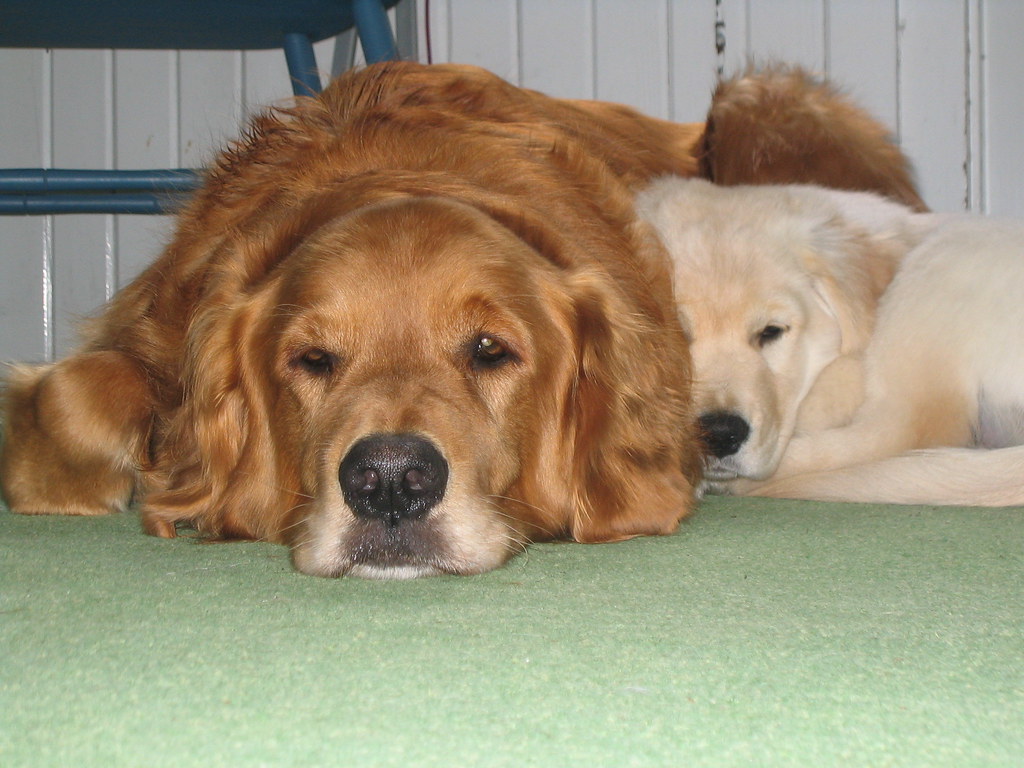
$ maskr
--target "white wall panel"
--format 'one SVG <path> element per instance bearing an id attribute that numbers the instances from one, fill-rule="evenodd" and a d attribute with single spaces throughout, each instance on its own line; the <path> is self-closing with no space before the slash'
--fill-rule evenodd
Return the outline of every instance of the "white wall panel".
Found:
<path id="1" fill-rule="evenodd" d="M 430 26 L 419 29 L 420 57 L 424 61 L 429 38 L 434 60 L 475 63 L 522 85 L 565 97 L 608 99 L 630 104 L 657 116 L 684 121 L 702 120 L 719 67 L 728 74 L 741 70 L 749 60 L 798 62 L 827 74 L 894 130 L 915 164 L 926 200 L 937 209 L 971 208 L 1024 217 L 1024 45 L 1024 4 L 1017 0 L 430 0 Z M 0 136 L 0 166 L 74 165 L 84 167 L 152 168 L 201 165 L 259 107 L 291 102 L 291 89 L 281 52 L 56 52 L 0 50 Z M 87 313 L 155 257 L 173 224 L 167 216 L 61 217 L 0 217 L 0 359 L 41 359 L 69 348 L 72 318 Z M 332 40 L 315 46 L 320 69 L 328 73 L 336 56 Z M 416 0 L 420 21 L 425 20 L 426 0 Z M 716 50 L 716 22 L 725 47 Z"/>
<path id="2" fill-rule="evenodd" d="M 448 0 L 448 21 L 447 60 L 486 67 L 505 78 L 517 83 L 519 75 L 518 35 L 518 10 L 516 0 Z"/>
<path id="3" fill-rule="evenodd" d="M 54 167 L 100 168 L 109 167 L 112 160 L 112 54 L 108 51 L 87 51 L 60 50 L 52 52 L 52 154 Z M 55 355 L 63 355 L 77 344 L 77 323 L 107 299 L 108 274 L 114 259 L 111 231 L 112 217 L 71 215 L 52 218 L 53 261 L 52 266 L 52 298 L 55 324 L 53 328 Z"/>
<path id="4" fill-rule="evenodd" d="M 113 56 L 111 51 L 83 50 L 57 50 L 52 52 L 52 133 L 53 163 L 54 167 L 98 169 L 112 166 L 112 110 Z M 53 217 L 53 304 L 55 312 L 55 353 L 59 356 L 71 350 L 77 344 L 77 324 L 105 301 L 114 260 L 111 216 L 68 215 Z"/>
<path id="5" fill-rule="evenodd" d="M 115 135 L 115 151 L 117 166 L 123 168 L 178 167 L 179 101 L 178 53 L 168 51 L 116 51 L 115 56 L 115 87 L 114 94 L 116 130 Z"/>
<path id="6" fill-rule="evenodd" d="M 48 297 L 44 287 L 48 280 L 51 253 L 50 220 L 46 217 L 0 217 L 0 360 L 42 361 L 51 351 L 44 318 L 49 314 Z M 0 167 L 34 167 L 50 162 L 49 125 L 50 55 L 40 50 L 0 51 L 0 94 L 4 108 L 0 110 Z"/>
<path id="7" fill-rule="evenodd" d="M 178 64 L 178 110 L 177 161 L 183 167 L 197 167 L 209 162 L 212 148 L 220 146 L 236 135 L 243 118 L 241 94 L 242 90 L 242 60 L 240 52 L 210 51 L 193 51 L 180 54 Z"/>
<path id="8" fill-rule="evenodd" d="M 1024 15 L 1024 4 L 1018 0 L 991 0 L 983 5 L 981 17 L 984 66 L 981 73 L 982 92 L 978 94 L 984 123 L 979 152 L 978 172 L 983 174 L 985 201 L 990 212 L 1001 215 L 1024 216 L 1024 126 Z"/>
<path id="9" fill-rule="evenodd" d="M 115 56 L 115 134 L 114 148 L 116 167 L 122 169 L 176 168 L 181 166 L 179 151 L 180 121 L 178 103 L 179 90 L 178 53 L 165 51 L 116 51 Z M 159 242 L 151 233 L 166 231 L 169 227 L 164 217 L 120 215 L 115 217 L 116 280 L 118 285 L 124 285 L 137 275 L 159 252 Z"/>
<path id="10" fill-rule="evenodd" d="M 627 103 L 647 113 L 667 117 L 669 113 L 668 41 L 668 13 L 666 0 L 634 0 L 626 4 L 620 0 L 595 0 L 595 98 Z"/>
<path id="11" fill-rule="evenodd" d="M 714 3 L 708 2 L 695 3 L 690 0 L 671 0 L 668 9 L 668 69 L 670 110 L 664 117 L 683 122 L 703 121 L 717 78 L 718 56 L 715 41 L 716 7 Z"/>
<path id="12" fill-rule="evenodd" d="M 749 0 L 748 36 L 751 56 L 756 64 L 777 61 L 798 63 L 814 71 L 824 71 L 825 65 L 824 37 L 825 33 L 825 17 L 824 0 Z"/>
<path id="13" fill-rule="evenodd" d="M 593 98 L 595 81 L 594 32 L 593 0 L 562 0 L 555 4 L 547 0 L 520 0 L 519 11 L 520 85 L 563 98 Z"/>
<path id="14" fill-rule="evenodd" d="M 903 148 L 915 162 L 922 196 L 936 210 L 956 210 L 964 208 L 968 202 L 968 181 L 965 169 L 968 159 L 969 142 L 967 116 L 968 105 L 966 3 L 962 0 L 899 0 L 900 137 Z"/>
<path id="15" fill-rule="evenodd" d="M 280 51 L 267 50 L 243 52 L 243 77 L 241 99 L 242 108 L 248 116 L 263 107 L 288 97 L 292 94 L 291 82 L 287 70 L 282 63 L 282 56 Z"/>
<path id="16" fill-rule="evenodd" d="M 831 79 L 843 85 L 844 90 L 887 125 L 898 136 L 898 99 L 897 0 L 858 0 L 851 2 L 840 0 L 828 0 L 826 7 L 825 70 Z"/>
<path id="17" fill-rule="evenodd" d="M 50 356 L 45 320 L 48 314 L 46 283 L 47 272 L 45 262 L 49 248 L 49 220 L 40 216 L 36 219 L 20 218 L 5 224 L 0 232 L 0 262 L 3 274 L 0 280 L 0 376 L 3 370 L 2 363 L 9 361 L 41 362 Z"/>

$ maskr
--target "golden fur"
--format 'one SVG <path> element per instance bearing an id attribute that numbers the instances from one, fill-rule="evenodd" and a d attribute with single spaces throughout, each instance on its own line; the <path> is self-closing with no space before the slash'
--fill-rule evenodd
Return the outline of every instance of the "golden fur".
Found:
<path id="1" fill-rule="evenodd" d="M 7 435 L 0 470 L 5 499 L 16 513 L 104 514 L 138 501 L 146 531 L 170 537 L 182 526 L 216 538 L 256 538 L 290 544 L 297 568 L 310 574 L 391 577 L 480 572 L 497 566 L 530 541 L 560 537 L 593 543 L 672 531 L 693 505 L 701 452 L 692 424 L 689 354 L 675 315 L 668 267 L 661 245 L 634 219 L 633 191 L 657 175 L 696 173 L 703 127 L 654 120 L 617 105 L 557 100 L 516 88 L 476 68 L 390 63 L 343 76 L 319 97 L 256 118 L 247 136 L 219 157 L 201 190 L 180 217 L 175 238 L 156 262 L 112 300 L 78 353 L 53 365 L 16 370 L 7 387 Z M 880 191 L 896 195 L 910 183 L 898 162 Z"/>
<path id="2" fill-rule="evenodd" d="M 878 192 L 922 212 L 926 208 L 915 188 L 907 159 L 893 143 L 886 128 L 829 83 L 819 82 L 802 69 L 776 66 L 764 71 L 754 72 L 720 83 L 713 98 L 702 143 L 700 176 L 721 185 L 807 183 L 842 189 Z"/>
<path id="3" fill-rule="evenodd" d="M 655 225 L 673 259 L 680 316 L 691 344 L 698 416 L 709 448 L 705 486 L 710 491 L 825 500 L 971 505 L 1024 505 L 1024 433 L 1023 340 L 1024 226 L 972 217 L 923 214 L 871 195 L 804 187 L 714 187 L 695 180 L 662 180 L 639 195 L 638 210 Z"/>

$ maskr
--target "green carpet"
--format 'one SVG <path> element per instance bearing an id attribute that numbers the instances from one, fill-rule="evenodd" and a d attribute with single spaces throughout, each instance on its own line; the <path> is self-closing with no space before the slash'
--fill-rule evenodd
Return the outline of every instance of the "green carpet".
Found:
<path id="1" fill-rule="evenodd" d="M 606 545 L 539 545 L 491 575 L 397 583 L 317 579 L 292 572 L 285 548 L 260 544 L 207 544 L 146 538 L 131 514 L 104 518 L 22 518 L 0 510 L 0 758 L 1 766 L 305 766 L 1021 766 L 1024 755 L 1024 511 L 879 507 L 713 498 L 675 536 Z"/>

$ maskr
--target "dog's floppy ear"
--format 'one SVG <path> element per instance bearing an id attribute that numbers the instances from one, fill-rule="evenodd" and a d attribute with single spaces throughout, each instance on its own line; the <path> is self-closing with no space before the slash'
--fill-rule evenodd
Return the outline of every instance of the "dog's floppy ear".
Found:
<path id="1" fill-rule="evenodd" d="M 804 257 L 805 266 L 812 276 L 817 296 L 827 311 L 836 318 L 842 335 L 841 354 L 860 351 L 868 344 L 879 300 L 893 278 L 902 258 L 928 231 L 932 217 L 914 213 L 906 207 L 874 195 L 824 190 L 815 193 L 824 197 L 816 203 L 825 202 L 825 207 L 812 209 L 810 220 L 810 250 Z"/>
<path id="2" fill-rule="evenodd" d="M 216 538 L 276 539 L 282 523 L 277 518 L 295 503 L 285 489 L 295 485 L 282 477 L 280 462 L 288 459 L 273 448 L 271 405 L 266 399 L 268 364 L 263 355 L 269 345 L 260 343 L 271 316 L 266 289 L 251 297 L 240 294 L 208 301 L 189 327 L 184 368 L 185 398 L 161 437 L 163 447 L 157 472 L 162 475 L 162 488 L 142 500 L 142 521 L 147 533 L 172 538 L 179 523 Z"/>
<path id="3" fill-rule="evenodd" d="M 671 532 L 692 507 L 700 465 L 698 441 L 692 430 L 690 364 L 687 344 L 676 317 L 666 256 L 654 232 L 636 221 L 631 198 L 610 186 L 600 204 L 601 215 L 618 225 L 604 232 L 581 224 L 565 231 L 551 225 L 550 218 L 512 198 L 477 190 L 470 201 L 508 229 L 553 266 L 548 302 L 556 311 L 570 351 L 559 350 L 568 364 L 566 392 L 551 391 L 561 410 L 559 448 L 550 454 L 551 467 L 557 467 L 570 497 L 553 499 L 536 487 L 524 494 L 528 507 L 544 509 L 559 519 L 544 519 L 538 527 L 548 535 L 568 535 L 580 542 L 599 542 Z M 629 257 L 608 258 L 603 268 L 589 266 L 594 260 L 587 248 L 606 248 L 610 257 L 628 248 Z M 594 234 L 589 241 L 571 235 L 582 232 Z M 562 220 L 571 221 L 572 211 L 562 211 Z"/>
<path id="4" fill-rule="evenodd" d="M 650 323 L 626 306 L 605 275 L 583 272 L 572 276 L 577 369 L 567 403 L 573 427 L 572 474 L 576 496 L 570 530 L 573 539 L 583 542 L 613 541 L 639 535 L 670 533 L 693 504 L 695 482 L 699 472 L 689 409 L 689 360 L 681 333 Z"/>
<path id="5" fill-rule="evenodd" d="M 835 319 L 840 335 L 840 355 L 859 353 L 867 346 L 873 327 L 873 320 L 881 290 L 875 290 L 873 281 L 868 278 L 868 273 L 851 260 L 845 252 L 823 254 L 816 249 L 805 256 L 805 263 L 811 276 L 815 298 L 828 315 Z"/>

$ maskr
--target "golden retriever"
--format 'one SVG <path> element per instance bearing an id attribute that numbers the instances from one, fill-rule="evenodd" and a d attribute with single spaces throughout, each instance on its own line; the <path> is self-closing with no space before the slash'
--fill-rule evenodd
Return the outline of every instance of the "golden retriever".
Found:
<path id="1" fill-rule="evenodd" d="M 710 145 L 702 125 L 673 125 L 616 105 L 558 100 L 514 87 L 477 68 L 391 63 L 344 75 L 317 98 L 255 118 L 247 135 L 218 158 L 201 190 L 181 214 L 174 240 L 154 264 L 113 299 L 76 354 L 53 365 L 16 370 L 8 385 L 0 479 L 9 508 L 20 513 L 104 514 L 138 502 L 146 532 L 171 538 L 182 527 L 213 538 L 256 538 L 289 544 L 296 567 L 305 573 L 389 578 L 478 573 L 498 566 L 532 540 L 560 538 L 593 543 L 672 531 L 692 507 L 702 451 L 692 425 L 689 353 L 677 321 L 665 251 L 635 218 L 633 192 L 655 176 L 713 171 L 728 142 Z M 865 157 L 890 171 L 876 181 L 881 192 L 914 195 L 903 159 L 873 129 L 853 127 L 864 136 L 839 153 L 855 166 Z M 795 161 L 784 142 L 768 160 L 802 178 L 816 177 L 814 162 Z M 840 98 L 807 80 L 791 100 Z M 765 132 L 791 130 L 765 116 Z M 738 155 L 751 151 L 748 137 L 736 141 Z M 727 133 L 732 119 L 725 115 L 715 125 Z"/>
<path id="2" fill-rule="evenodd" d="M 696 380 L 696 411 L 707 448 L 706 490 L 809 499 L 960 505 L 1011 505 L 1024 503 L 1024 447 L 1024 420 L 1024 225 L 967 216 L 923 214 L 872 195 L 801 186 L 717 188 L 699 180 L 659 180 L 638 197 L 638 210 L 656 227 L 673 260 L 679 314 L 691 346 Z"/>

